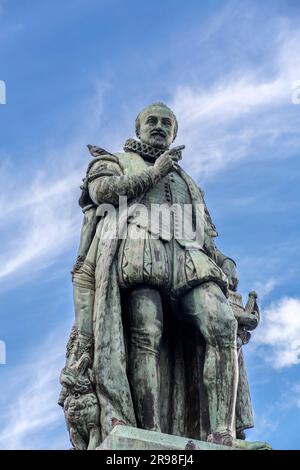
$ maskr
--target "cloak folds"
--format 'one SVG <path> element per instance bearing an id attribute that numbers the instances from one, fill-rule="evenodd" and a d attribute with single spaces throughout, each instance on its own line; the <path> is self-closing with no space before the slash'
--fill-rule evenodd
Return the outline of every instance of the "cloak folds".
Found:
<path id="1" fill-rule="evenodd" d="M 93 334 L 94 338 L 93 377 L 95 389 L 100 407 L 100 419 L 101 439 L 103 440 L 112 429 L 115 420 L 120 420 L 131 426 L 137 426 L 128 375 L 128 362 L 129 334 L 124 298 L 126 291 L 121 291 L 118 284 L 116 261 L 119 240 L 108 235 L 115 231 L 115 219 L 109 213 L 99 221 L 96 233 L 89 249 L 88 258 L 93 258 L 95 266 L 95 293 L 93 311 Z M 170 307 L 166 305 L 164 311 L 164 330 L 159 361 L 160 383 L 161 430 L 166 433 L 205 440 L 210 431 L 207 398 L 203 381 L 203 366 L 205 350 L 205 343 L 201 335 L 190 326 L 181 323 L 173 317 Z M 252 411 L 248 383 L 241 349 L 239 359 L 239 382 L 236 409 L 236 427 L 239 431 L 253 426 Z M 193 204 L 197 204 L 202 195 L 190 178 L 181 169 L 180 172 L 188 184 Z M 135 204 L 140 201 L 135 200 L 124 214 L 119 214 L 120 225 L 126 227 L 127 218 L 134 210 Z"/>

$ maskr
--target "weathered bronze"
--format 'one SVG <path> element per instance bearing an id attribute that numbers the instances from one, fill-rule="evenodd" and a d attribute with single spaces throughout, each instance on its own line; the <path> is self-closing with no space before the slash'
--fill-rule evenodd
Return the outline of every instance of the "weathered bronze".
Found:
<path id="1" fill-rule="evenodd" d="M 169 149 L 177 134 L 177 118 L 164 103 L 155 103 L 140 112 L 136 120 L 136 133 L 138 140 L 130 139 L 125 142 L 124 153 L 110 153 L 96 146 L 88 146 L 93 159 L 89 165 L 83 184 L 80 202 L 84 215 L 79 252 L 73 271 L 75 322 L 67 348 L 66 365 L 61 374 L 62 389 L 59 402 L 63 406 L 72 444 L 77 449 L 97 448 L 117 423 L 229 446 L 237 446 L 237 439 L 244 439 L 244 430 L 253 426 L 252 408 L 241 346 L 249 341 L 250 332 L 260 322 L 255 293 L 251 292 L 245 309 L 241 297 L 236 291 L 238 280 L 235 261 L 219 251 L 214 242 L 217 232 L 204 201 L 204 193 L 179 165 L 184 146 Z M 195 234 L 178 232 L 182 222 L 180 208 L 186 208 Z M 150 219 L 147 215 L 156 207 L 162 208 L 162 218 Z M 266 443 L 245 443 L 247 448 L 267 448 Z M 165 211 L 171 207 L 169 220 L 164 217 Z M 127 196 L 127 206 L 122 205 Z"/>

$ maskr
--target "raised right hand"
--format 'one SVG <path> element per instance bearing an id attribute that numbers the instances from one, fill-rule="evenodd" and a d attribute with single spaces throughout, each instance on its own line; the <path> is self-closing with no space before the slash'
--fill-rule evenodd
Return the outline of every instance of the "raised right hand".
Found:
<path id="1" fill-rule="evenodd" d="M 161 177 L 165 176 L 175 168 L 175 163 L 174 156 L 178 151 L 183 149 L 185 147 L 183 146 L 178 146 L 164 152 L 156 161 L 154 165 L 155 169 L 160 173 Z"/>

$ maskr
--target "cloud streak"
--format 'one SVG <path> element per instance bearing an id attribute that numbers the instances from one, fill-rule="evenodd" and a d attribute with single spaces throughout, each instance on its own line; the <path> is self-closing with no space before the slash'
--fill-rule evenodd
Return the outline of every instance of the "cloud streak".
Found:
<path id="1" fill-rule="evenodd" d="M 0 256 L 0 281 L 8 281 L 13 275 L 15 280 L 24 276 L 25 271 L 34 272 L 56 261 L 59 255 L 74 246 L 76 240 L 78 240 L 82 215 L 77 203 L 80 192 L 79 187 L 87 165 L 89 161 L 88 153 L 85 149 L 86 144 L 98 136 L 100 123 L 99 115 L 102 108 L 102 94 L 97 92 L 91 101 L 84 104 L 78 113 L 79 117 L 89 115 L 90 120 L 78 123 L 80 130 L 79 134 L 74 131 L 63 147 L 58 148 L 52 147 L 43 151 L 43 163 L 31 177 L 25 173 L 23 167 L 15 176 L 13 183 L 9 177 L 10 163 L 10 158 L 6 157 L 0 169 L 0 179 L 4 188 L 0 201 L 1 251 Z M 39 155 L 35 161 L 41 160 Z M 84 153 L 88 156 L 85 160 Z"/>
<path id="2" fill-rule="evenodd" d="M 254 144 L 256 148 L 255 153 L 259 154 L 261 149 L 269 148 L 275 156 L 280 150 L 282 155 L 286 155 L 286 148 L 297 149 L 300 142 L 298 129 L 300 123 L 299 114 L 292 102 L 292 87 L 295 80 L 299 79 L 300 73 L 300 59 L 297 52 L 300 36 L 298 32 L 282 29 L 274 39 L 272 46 L 274 50 L 272 67 L 273 73 L 262 75 L 261 68 L 246 64 L 241 68 L 237 66 L 223 78 L 208 86 L 198 85 L 179 85 L 172 99 L 171 106 L 177 113 L 180 124 L 178 140 L 182 140 L 187 146 L 186 153 L 187 169 L 200 177 L 210 176 L 240 160 L 250 156 L 254 160 L 258 157 L 252 154 Z M 278 144 L 279 138 L 285 136 L 287 140 Z"/>
<path id="3" fill-rule="evenodd" d="M 0 432 L 0 449 L 45 449 L 66 448 L 67 442 L 67 436 L 64 426 L 64 421 L 61 408 L 57 404 L 59 389 L 59 374 L 64 362 L 64 354 L 66 338 L 60 331 L 67 331 L 68 326 L 64 325 L 61 329 L 54 332 L 25 360 L 21 367 L 13 370 L 7 380 L 8 386 L 1 391 L 0 416 L 1 427 Z M 55 432 L 55 438 L 49 441 L 48 437 L 51 432 Z M 10 400 L 13 395 L 14 399 Z"/>
<path id="4" fill-rule="evenodd" d="M 253 340 L 255 345 L 265 353 L 264 356 L 269 364 L 274 368 L 279 369 L 296 365 L 300 363 L 300 298 L 286 297 L 278 301 L 274 302 L 262 312 L 262 322 L 254 336 Z"/>
<path id="5" fill-rule="evenodd" d="M 47 187 L 41 188 L 39 182 L 35 181 L 29 190 L 29 198 L 22 201 L 22 195 L 19 195 L 21 201 L 15 201 L 6 208 L 7 216 L 10 216 L 10 224 L 14 236 L 3 243 L 5 247 L 0 258 L 0 279 L 21 271 L 25 266 L 30 264 L 33 270 L 50 261 L 62 252 L 74 238 L 79 224 L 80 211 L 75 211 L 73 201 L 75 197 L 75 189 L 78 184 L 78 174 L 67 176 Z M 39 259 L 39 265 L 35 264 Z"/>

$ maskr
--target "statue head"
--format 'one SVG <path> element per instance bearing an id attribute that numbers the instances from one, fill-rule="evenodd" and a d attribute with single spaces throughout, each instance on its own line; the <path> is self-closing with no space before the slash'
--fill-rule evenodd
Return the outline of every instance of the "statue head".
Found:
<path id="1" fill-rule="evenodd" d="M 177 134 L 178 125 L 176 117 L 172 110 L 163 103 L 161 102 L 156 102 L 143 109 L 138 115 L 136 119 L 136 134 L 140 141 L 156 148 L 167 149 L 175 139 Z"/>

